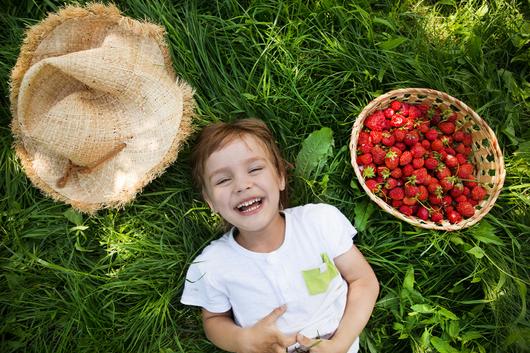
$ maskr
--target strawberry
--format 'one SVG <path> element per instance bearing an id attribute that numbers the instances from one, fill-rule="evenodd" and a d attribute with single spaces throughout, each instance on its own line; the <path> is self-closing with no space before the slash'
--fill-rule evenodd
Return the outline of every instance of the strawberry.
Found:
<path id="1" fill-rule="evenodd" d="M 456 198 L 461 195 L 462 195 L 464 190 L 464 186 L 462 182 L 456 182 L 453 187 L 450 191 L 450 193 L 451 197 Z"/>
<path id="2" fill-rule="evenodd" d="M 418 193 L 416 196 L 417 200 L 422 202 L 427 200 L 429 195 L 427 187 L 426 187 L 423 185 L 419 185 L 418 188 Z"/>
<path id="3" fill-rule="evenodd" d="M 409 197 L 413 197 L 417 195 L 419 191 L 419 187 L 415 185 L 411 184 L 405 184 L 404 188 L 405 196 Z"/>
<path id="4" fill-rule="evenodd" d="M 451 176 L 451 171 L 445 165 L 445 164 L 440 163 L 442 164 L 439 164 L 436 170 L 436 177 L 440 180 L 444 179 L 446 177 Z"/>
<path id="5" fill-rule="evenodd" d="M 413 206 L 417 204 L 417 199 L 413 197 L 404 197 L 403 200 L 402 199 L 404 205 Z"/>
<path id="6" fill-rule="evenodd" d="M 443 215 L 441 211 L 439 210 L 432 212 L 431 216 L 430 217 L 431 221 L 436 223 L 440 223 L 443 219 Z"/>
<path id="7" fill-rule="evenodd" d="M 458 154 L 457 152 L 456 157 L 458 161 L 458 164 L 461 165 L 467 163 L 467 159 L 463 154 L 459 153 Z"/>
<path id="8" fill-rule="evenodd" d="M 401 168 L 397 167 L 390 172 L 390 176 L 391 176 L 396 179 L 400 179 L 402 176 L 403 175 L 402 170 Z"/>
<path id="9" fill-rule="evenodd" d="M 487 193 L 485 189 L 481 186 L 477 185 L 471 191 L 471 198 L 476 201 L 482 201 L 487 195 Z"/>
<path id="10" fill-rule="evenodd" d="M 407 146 L 412 146 L 419 142 L 419 136 L 418 132 L 413 130 L 414 131 L 411 131 L 407 132 L 403 141 Z"/>
<path id="11" fill-rule="evenodd" d="M 417 217 L 425 221 L 427 221 L 429 218 L 429 211 L 424 206 L 420 206 L 417 211 L 416 214 Z"/>
<path id="12" fill-rule="evenodd" d="M 391 170 L 397 168 L 399 163 L 399 159 L 398 155 L 394 150 L 390 150 L 386 155 L 384 161 L 386 166 Z"/>
<path id="13" fill-rule="evenodd" d="M 451 206 L 453 201 L 452 197 L 450 195 L 446 195 L 442 197 L 442 205 L 446 207 Z"/>
<path id="14" fill-rule="evenodd" d="M 403 102 L 402 103 L 401 109 L 400 111 L 402 115 L 407 116 L 409 115 L 410 105 L 410 104 Z"/>
<path id="15" fill-rule="evenodd" d="M 471 146 L 473 141 L 472 139 L 472 135 L 468 133 L 464 133 L 463 144 L 466 146 Z"/>
<path id="16" fill-rule="evenodd" d="M 454 210 L 451 210 L 447 212 L 447 218 L 450 223 L 455 224 L 460 222 L 461 220 L 462 222 L 462 217 L 458 212 Z"/>
<path id="17" fill-rule="evenodd" d="M 439 151 L 443 150 L 444 146 L 441 140 L 440 139 L 436 139 L 432 141 L 431 146 L 431 150 L 434 151 Z"/>
<path id="18" fill-rule="evenodd" d="M 415 158 L 412 160 L 412 164 L 415 169 L 419 169 L 423 167 L 424 165 L 425 160 L 422 158 Z"/>
<path id="19" fill-rule="evenodd" d="M 400 157 L 399 164 L 402 166 L 406 165 L 411 163 L 413 158 L 412 153 L 409 151 L 404 151 Z"/>
<path id="20" fill-rule="evenodd" d="M 401 187 L 397 187 L 392 189 L 388 192 L 389 197 L 394 200 L 402 200 L 404 197 L 404 191 Z"/>
<path id="21" fill-rule="evenodd" d="M 468 200 L 466 196 L 465 195 L 461 195 L 457 197 L 453 200 L 457 203 L 467 202 Z"/>
<path id="22" fill-rule="evenodd" d="M 398 186 L 398 182 L 397 179 L 396 179 L 389 177 L 386 182 L 384 186 L 385 189 L 390 190 L 396 188 Z"/>
<path id="23" fill-rule="evenodd" d="M 362 154 L 371 153 L 372 150 L 374 146 L 370 143 L 368 144 L 364 144 L 358 147 L 358 151 L 362 152 L 360 153 Z"/>
<path id="24" fill-rule="evenodd" d="M 377 145 L 373 147 L 372 151 L 372 155 L 373 163 L 377 165 L 380 165 L 384 163 L 384 159 L 386 155 L 386 152 L 381 146 Z"/>
<path id="25" fill-rule="evenodd" d="M 471 189 L 472 189 L 478 185 L 476 181 L 476 180 L 475 176 L 471 175 L 466 179 L 464 179 L 464 182 L 465 186 Z"/>
<path id="26" fill-rule="evenodd" d="M 430 194 L 429 197 L 429 203 L 432 205 L 441 205 L 443 201 L 443 199 L 442 197 L 438 195 Z"/>
<path id="27" fill-rule="evenodd" d="M 453 155 L 452 154 L 448 154 L 445 159 L 444 161 L 447 167 L 452 168 L 459 166 L 457 158 Z"/>
<path id="28" fill-rule="evenodd" d="M 380 184 L 374 179 L 370 179 L 365 181 L 365 185 L 367 186 L 369 190 L 375 193 L 378 193 L 376 192 L 380 191 Z"/>
<path id="29" fill-rule="evenodd" d="M 375 145 L 376 144 L 380 143 L 382 138 L 382 132 L 380 131 L 372 130 L 371 132 L 370 130 L 370 135 L 371 143 Z"/>
<path id="30" fill-rule="evenodd" d="M 364 122 L 364 125 L 371 130 L 382 131 L 385 129 L 386 124 L 386 120 L 384 114 L 380 111 L 379 110 L 368 116 Z"/>
<path id="31" fill-rule="evenodd" d="M 392 101 L 390 104 L 390 109 L 391 107 L 394 111 L 398 111 L 400 110 L 402 106 L 401 102 L 397 101 Z"/>
<path id="32" fill-rule="evenodd" d="M 456 209 L 461 216 L 465 218 L 467 218 L 472 217 L 475 213 L 475 209 L 471 203 L 466 201 L 464 202 L 458 202 L 456 205 Z"/>
<path id="33" fill-rule="evenodd" d="M 460 166 L 457 173 L 458 176 L 463 179 L 467 179 L 472 175 L 473 171 L 474 168 L 472 164 L 468 163 L 467 163 L 460 165 Z"/>
<path id="34" fill-rule="evenodd" d="M 396 142 L 394 146 L 400 150 L 402 152 L 406 150 L 407 148 L 407 146 L 402 142 Z"/>
<path id="35" fill-rule="evenodd" d="M 396 114 L 391 117 L 390 124 L 393 127 L 400 127 L 404 125 L 407 121 L 405 117 L 400 114 Z"/>
<path id="36" fill-rule="evenodd" d="M 399 211 L 402 213 L 407 216 L 412 216 L 413 212 L 413 210 L 411 206 L 405 205 L 403 205 L 399 207 Z"/>
<path id="37" fill-rule="evenodd" d="M 435 158 L 429 157 L 425 160 L 425 164 L 424 164 L 427 169 L 432 170 L 436 169 L 438 165 L 438 161 Z"/>
<path id="38" fill-rule="evenodd" d="M 464 132 L 462 130 L 458 130 L 454 132 L 453 136 L 453 140 L 457 142 L 462 142 L 464 138 Z"/>
<path id="39" fill-rule="evenodd" d="M 458 144 L 457 144 L 454 149 L 457 154 L 462 154 L 462 155 L 466 156 L 466 146 L 462 143 Z"/>
<path id="40" fill-rule="evenodd" d="M 429 140 L 424 139 L 421 141 L 421 145 L 427 150 L 430 150 L 431 148 L 431 144 Z"/>
<path id="41" fill-rule="evenodd" d="M 471 191 L 469 187 L 465 186 L 464 187 L 462 193 L 464 195 L 468 198 L 469 201 L 470 197 Z"/>
<path id="42" fill-rule="evenodd" d="M 437 182 L 433 182 L 427 185 L 428 192 L 435 195 L 439 195 L 439 196 L 443 194 L 443 190 L 439 183 Z"/>
<path id="43" fill-rule="evenodd" d="M 402 129 L 398 128 L 400 129 L 395 129 L 393 132 L 393 134 L 395 138 L 396 142 L 401 142 L 404 140 L 406 133 L 407 132 L 403 129 Z"/>
<path id="44" fill-rule="evenodd" d="M 440 179 L 440 184 L 443 189 L 444 192 L 447 192 L 451 190 L 454 186 L 455 181 L 454 177 L 448 176 L 450 177 L 447 177 Z"/>
<path id="45" fill-rule="evenodd" d="M 427 169 L 425 168 L 421 168 L 413 171 L 411 178 L 413 178 L 417 184 L 425 184 L 426 180 L 428 176 Z"/>
<path id="46" fill-rule="evenodd" d="M 425 148 L 420 144 L 422 143 L 417 143 L 413 146 L 412 146 L 410 150 L 415 158 L 422 158 L 427 152 Z"/>
<path id="47" fill-rule="evenodd" d="M 390 108 L 387 108 L 383 110 L 384 116 L 389 119 L 395 114 L 395 113 L 394 109 Z"/>
<path id="48" fill-rule="evenodd" d="M 387 179 L 390 175 L 390 170 L 385 166 L 378 166 L 377 169 L 377 175 L 383 177 L 383 179 Z"/>
<path id="49" fill-rule="evenodd" d="M 402 171 L 403 177 L 410 177 L 415 169 L 414 168 L 411 164 L 410 164 L 403 166 Z"/>
<path id="50" fill-rule="evenodd" d="M 382 139 L 381 141 L 384 145 L 389 147 L 394 145 L 395 141 L 394 135 L 387 131 L 385 131 L 382 135 Z"/>
<path id="51" fill-rule="evenodd" d="M 411 105 L 409 109 L 408 116 L 409 118 L 414 119 L 415 119 L 421 116 L 422 114 L 421 110 L 419 110 L 416 106 L 412 105 Z"/>
<path id="52" fill-rule="evenodd" d="M 448 109 L 443 112 L 443 115 L 447 121 L 451 122 L 455 122 L 456 121 L 458 116 L 457 116 L 456 112 Z"/>
<path id="53" fill-rule="evenodd" d="M 357 157 L 357 163 L 360 165 L 367 165 L 371 163 L 372 163 L 372 155 L 368 153 L 366 153 Z"/>
<path id="54" fill-rule="evenodd" d="M 430 128 L 425 134 L 425 138 L 430 141 L 433 141 L 437 139 L 439 134 L 437 130 L 433 128 Z"/>

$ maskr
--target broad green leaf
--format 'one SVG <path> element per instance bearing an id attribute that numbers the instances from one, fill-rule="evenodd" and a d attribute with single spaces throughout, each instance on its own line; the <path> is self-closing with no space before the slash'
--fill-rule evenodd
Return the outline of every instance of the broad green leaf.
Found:
<path id="1" fill-rule="evenodd" d="M 430 341 L 433 346 L 438 352 L 443 353 L 459 353 L 459 351 L 453 347 L 446 341 L 438 337 L 434 336 L 430 337 Z"/>
<path id="2" fill-rule="evenodd" d="M 413 289 L 414 285 L 414 268 L 411 266 L 409 266 L 406 273 L 403 283 L 403 288 L 405 288 L 411 290 Z"/>
<path id="3" fill-rule="evenodd" d="M 406 37 L 399 36 L 379 43 L 378 44 L 382 50 L 390 50 L 394 49 L 398 47 L 408 40 Z"/>
<path id="4" fill-rule="evenodd" d="M 358 202 L 355 207 L 354 211 L 355 215 L 355 222 L 354 227 L 360 232 L 364 231 L 371 216 L 375 209 L 373 203 L 369 201 L 363 202 Z"/>
<path id="5" fill-rule="evenodd" d="M 458 320 L 458 317 L 452 312 L 445 308 L 441 307 L 438 309 L 438 313 L 443 316 L 452 320 Z"/>
<path id="6" fill-rule="evenodd" d="M 427 304 L 416 304 L 411 306 L 411 309 L 419 313 L 432 313 L 434 312 L 434 308 L 431 305 Z"/>
<path id="7" fill-rule="evenodd" d="M 477 258 L 479 259 L 483 257 L 484 257 L 485 253 L 481 247 L 477 246 L 476 246 L 466 252 L 469 253 L 473 255 Z"/>
<path id="8" fill-rule="evenodd" d="M 484 337 L 479 332 L 475 331 L 468 331 L 461 335 L 461 339 L 463 344 L 465 344 L 470 341 L 472 341 L 476 339 Z"/>
<path id="9" fill-rule="evenodd" d="M 472 235 L 478 240 L 484 243 L 489 244 L 502 245 L 504 244 L 500 238 L 495 234 L 496 230 L 489 222 L 483 220 L 475 227 L 473 229 Z"/>
<path id="10" fill-rule="evenodd" d="M 373 23 L 376 23 L 381 24 L 387 27 L 393 32 L 395 32 L 395 27 L 392 23 L 385 19 L 377 17 L 373 18 Z"/>
<path id="11" fill-rule="evenodd" d="M 457 338 L 460 330 L 460 325 L 458 320 L 451 320 L 448 327 L 447 332 L 451 338 Z"/>
<path id="12" fill-rule="evenodd" d="M 332 154 L 334 142 L 332 129 L 325 127 L 312 133 L 303 141 L 301 149 L 296 159 L 296 167 L 295 172 L 299 175 L 307 179 L 310 179 L 313 172 L 324 165 L 328 158 Z"/>
<path id="13" fill-rule="evenodd" d="M 425 348 L 429 347 L 431 334 L 429 330 L 426 328 L 425 328 L 420 340 L 422 348 Z"/>
<path id="14" fill-rule="evenodd" d="M 73 209 L 74 208 L 71 208 L 66 211 L 63 214 L 70 222 L 78 226 L 82 224 L 83 222 L 83 218 L 81 214 Z"/>

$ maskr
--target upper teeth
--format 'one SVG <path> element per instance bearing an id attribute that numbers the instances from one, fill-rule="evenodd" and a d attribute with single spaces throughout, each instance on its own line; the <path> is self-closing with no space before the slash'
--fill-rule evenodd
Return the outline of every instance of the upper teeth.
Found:
<path id="1" fill-rule="evenodd" d="M 261 198 L 256 198 L 249 200 L 241 203 L 236 206 L 238 208 L 245 206 L 248 206 L 252 204 L 261 200 Z"/>

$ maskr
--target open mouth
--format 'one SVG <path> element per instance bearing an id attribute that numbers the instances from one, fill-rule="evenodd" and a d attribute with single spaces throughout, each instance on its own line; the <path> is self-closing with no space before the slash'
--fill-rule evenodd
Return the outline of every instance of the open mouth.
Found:
<path id="1" fill-rule="evenodd" d="M 239 212 L 244 213 L 252 212 L 252 211 L 256 210 L 261 207 L 262 203 L 262 199 L 258 197 L 257 198 L 251 199 L 243 202 L 239 204 L 235 207 Z"/>

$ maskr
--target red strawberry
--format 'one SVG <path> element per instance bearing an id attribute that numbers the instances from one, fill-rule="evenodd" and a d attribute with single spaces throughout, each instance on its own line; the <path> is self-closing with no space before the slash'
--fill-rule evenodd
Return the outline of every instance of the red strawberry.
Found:
<path id="1" fill-rule="evenodd" d="M 386 151 L 381 147 L 378 145 L 377 145 L 373 147 L 372 152 L 372 157 L 373 161 L 376 165 L 380 165 L 384 163 L 384 159 L 386 155 Z"/>
<path id="2" fill-rule="evenodd" d="M 389 146 L 389 147 L 394 145 L 395 141 L 394 135 L 389 132 L 385 131 L 382 135 L 382 139 L 381 141 L 384 145 Z"/>
<path id="3" fill-rule="evenodd" d="M 392 189 L 388 192 L 389 197 L 394 200 L 402 200 L 404 197 L 404 191 L 401 187 L 397 187 Z"/>
<path id="4" fill-rule="evenodd" d="M 460 222 L 461 220 L 462 222 L 462 217 L 458 212 L 454 210 L 451 210 L 447 212 L 447 218 L 450 223 L 455 224 Z"/>
<path id="5" fill-rule="evenodd" d="M 407 121 L 405 117 L 400 114 L 396 114 L 391 117 L 390 124 L 393 127 L 399 127 L 403 126 L 406 122 Z"/>
<path id="6" fill-rule="evenodd" d="M 415 169 L 419 169 L 423 167 L 424 165 L 425 160 L 422 158 L 415 158 L 412 160 L 412 164 Z"/>
<path id="7" fill-rule="evenodd" d="M 438 161 L 434 158 L 430 157 L 425 160 L 425 167 L 430 170 L 432 170 L 436 169 L 438 165 Z"/>
<path id="8" fill-rule="evenodd" d="M 454 151 L 458 153 L 456 154 L 461 154 L 465 156 L 466 156 L 466 146 L 462 143 L 458 144 L 457 144 L 454 149 L 456 150 Z"/>
<path id="9" fill-rule="evenodd" d="M 429 211 L 424 206 L 420 206 L 417 211 L 416 214 L 417 217 L 425 221 L 427 221 L 429 218 Z"/>
<path id="10" fill-rule="evenodd" d="M 451 171 L 443 164 L 439 164 L 436 170 L 436 177 L 440 180 L 444 179 L 446 177 L 451 176 Z"/>
<path id="11" fill-rule="evenodd" d="M 366 153 L 357 157 L 357 163 L 360 165 L 367 165 L 371 163 L 372 163 L 372 155 L 368 153 Z"/>
<path id="12" fill-rule="evenodd" d="M 403 102 L 402 103 L 401 109 L 400 111 L 402 115 L 407 116 L 409 115 L 410 104 Z"/>
<path id="13" fill-rule="evenodd" d="M 361 154 L 371 153 L 372 150 L 374 146 L 371 144 L 364 144 L 360 146 L 357 148 L 359 149 L 357 150 L 361 152 Z"/>
<path id="14" fill-rule="evenodd" d="M 454 132 L 453 136 L 453 140 L 458 142 L 462 142 L 464 138 L 464 132 L 462 130 L 458 130 Z"/>
<path id="15" fill-rule="evenodd" d="M 472 174 L 474 169 L 472 164 L 466 163 L 461 165 L 460 166 L 457 173 L 458 176 L 463 179 L 468 179 Z"/>
<path id="16" fill-rule="evenodd" d="M 450 195 L 446 195 L 442 197 L 442 205 L 446 207 L 446 208 L 452 204 L 453 200 Z"/>
<path id="17" fill-rule="evenodd" d="M 459 164 L 461 165 L 467 163 L 467 159 L 463 154 L 459 153 L 457 153 L 456 157 L 458 161 Z"/>
<path id="18" fill-rule="evenodd" d="M 476 181 L 476 180 L 475 176 L 471 175 L 466 179 L 465 178 L 464 183 L 468 188 L 472 189 L 478 185 Z"/>
<path id="19" fill-rule="evenodd" d="M 390 174 L 393 178 L 398 179 L 402 177 L 402 169 L 398 167 L 394 169 L 390 172 Z"/>
<path id="20" fill-rule="evenodd" d="M 393 132 L 393 134 L 395 138 L 396 142 L 402 142 L 404 140 L 406 133 L 407 132 L 403 129 L 395 129 Z"/>
<path id="21" fill-rule="evenodd" d="M 386 120 L 384 114 L 379 110 L 368 116 L 364 122 L 364 125 L 370 129 L 370 130 L 383 131 L 385 128 L 386 124 Z"/>
<path id="22" fill-rule="evenodd" d="M 475 213 L 475 209 L 471 203 L 466 201 L 464 202 L 458 202 L 456 206 L 456 210 L 465 218 L 467 218 L 472 217 Z"/>
<path id="23" fill-rule="evenodd" d="M 485 189 L 481 186 L 477 185 L 479 186 L 475 186 L 471 191 L 471 198 L 476 201 L 480 201 L 484 199 L 487 195 L 487 193 Z"/>
<path id="24" fill-rule="evenodd" d="M 459 196 L 454 199 L 456 203 L 458 203 L 467 202 L 468 200 L 466 196 L 465 195 L 461 195 Z"/>
<path id="25" fill-rule="evenodd" d="M 407 216 L 412 216 L 413 212 L 413 210 L 411 206 L 405 205 L 403 205 L 399 207 L 399 211 L 402 213 Z"/>
<path id="26" fill-rule="evenodd" d="M 399 159 L 398 155 L 395 151 L 391 150 L 386 154 L 385 159 L 385 165 L 391 170 L 397 168 L 399 163 Z"/>
<path id="27" fill-rule="evenodd" d="M 387 108 L 383 110 L 384 116 L 389 119 L 395 114 L 395 113 L 394 109 L 390 108 Z"/>
<path id="28" fill-rule="evenodd" d="M 471 146 L 473 141 L 472 139 L 472 135 L 468 133 L 465 133 L 464 136 L 463 140 L 463 144 L 466 146 Z"/>
<path id="29" fill-rule="evenodd" d="M 466 186 L 464 186 L 462 193 L 464 195 L 470 199 L 471 189 Z"/>
<path id="30" fill-rule="evenodd" d="M 431 148 L 431 144 L 429 140 L 424 139 L 421 141 L 421 145 L 427 150 L 430 150 Z"/>
<path id="31" fill-rule="evenodd" d="M 422 202 L 427 200 L 429 195 L 427 187 L 426 187 L 423 185 L 419 185 L 418 188 L 418 193 L 416 196 L 417 199 Z"/>
<path id="32" fill-rule="evenodd" d="M 452 168 L 459 166 L 457 158 L 453 155 L 452 154 L 448 154 L 445 159 L 444 161 L 447 167 Z"/>
<path id="33" fill-rule="evenodd" d="M 407 148 L 407 146 L 402 142 L 396 142 L 394 146 L 394 147 L 398 148 L 401 152 L 405 151 Z"/>
<path id="34" fill-rule="evenodd" d="M 409 151 L 404 151 L 400 157 L 399 165 L 403 166 L 411 163 L 413 158 L 412 153 Z"/>
<path id="35" fill-rule="evenodd" d="M 427 185 L 428 192 L 432 194 L 439 195 L 439 196 L 443 194 L 443 190 L 439 183 L 437 182 L 433 182 Z"/>
<path id="36" fill-rule="evenodd" d="M 367 186 L 369 190 L 375 193 L 377 193 L 380 189 L 380 184 L 374 179 L 370 179 L 365 181 L 365 185 Z"/>
<path id="37" fill-rule="evenodd" d="M 403 177 L 410 177 L 415 169 L 414 168 L 411 164 L 410 164 L 403 166 L 402 171 Z"/>
<path id="38" fill-rule="evenodd" d="M 432 222 L 439 223 L 443 220 L 443 215 L 440 210 L 436 211 L 435 211 L 432 213 L 430 218 Z"/>
<path id="39" fill-rule="evenodd" d="M 412 146 L 419 142 L 419 135 L 417 131 L 410 131 L 408 132 L 407 132 L 403 141 L 407 146 Z"/>
<path id="40" fill-rule="evenodd" d="M 445 192 L 447 192 L 451 190 L 453 188 L 455 181 L 454 177 L 449 177 L 451 176 L 440 179 L 440 184 Z"/>
<path id="41" fill-rule="evenodd" d="M 373 130 L 371 131 L 370 132 L 370 137 L 371 141 L 374 145 L 380 143 L 382 138 L 382 132 L 380 131 Z"/>
<path id="42" fill-rule="evenodd" d="M 431 150 L 434 151 L 439 151 L 443 150 L 444 146 L 441 140 L 439 139 L 435 139 L 431 144 Z"/>
<path id="43" fill-rule="evenodd" d="M 450 191 L 451 198 L 452 197 L 456 199 L 456 198 L 463 194 L 464 188 L 464 186 L 462 182 L 456 182 L 453 187 Z"/>
<path id="44" fill-rule="evenodd" d="M 398 186 L 398 182 L 397 179 L 396 179 L 389 177 L 386 182 L 384 186 L 384 188 L 390 190 L 396 188 Z"/>
<path id="45" fill-rule="evenodd" d="M 430 128 L 425 134 L 426 139 L 430 141 L 433 141 L 437 139 L 439 134 L 437 130 L 433 128 Z"/>
<path id="46" fill-rule="evenodd" d="M 404 187 L 404 191 L 406 196 L 409 197 L 413 197 L 417 195 L 419 191 L 419 190 L 418 186 L 411 184 L 406 184 Z"/>
<path id="47" fill-rule="evenodd" d="M 429 203 L 432 205 L 441 205 L 443 201 L 443 199 L 442 197 L 438 195 L 430 194 L 429 197 Z"/>
<path id="48" fill-rule="evenodd" d="M 391 200 L 391 206 L 397 209 L 398 208 L 403 204 L 402 200 Z"/>
<path id="49" fill-rule="evenodd" d="M 403 200 L 402 199 L 404 205 L 413 206 L 417 204 L 417 199 L 413 197 L 404 197 Z"/>
<path id="50" fill-rule="evenodd" d="M 440 131 L 446 135 L 452 135 L 455 130 L 455 125 L 453 122 L 449 121 L 443 121 L 438 124 L 438 129 L 439 127 Z"/>
<path id="51" fill-rule="evenodd" d="M 385 166 L 378 166 L 377 169 L 377 174 L 383 178 L 383 179 L 387 179 L 390 175 L 390 170 Z"/>
<path id="52" fill-rule="evenodd" d="M 426 180 L 428 176 L 427 169 L 425 168 L 421 168 L 413 171 L 411 178 L 413 178 L 417 184 L 425 184 Z"/>
<path id="53" fill-rule="evenodd" d="M 413 146 L 412 146 L 410 151 L 411 151 L 415 159 L 416 158 L 422 158 L 427 152 L 423 146 L 419 143 L 418 143 Z"/>
<path id="54" fill-rule="evenodd" d="M 395 111 L 399 111 L 400 110 L 402 106 L 401 102 L 397 101 L 393 101 L 390 103 L 390 107 Z"/>
<path id="55" fill-rule="evenodd" d="M 411 105 L 409 109 L 409 113 L 408 116 L 413 119 L 415 119 L 421 116 L 422 114 L 421 110 L 419 110 L 416 106 L 412 105 Z"/>

